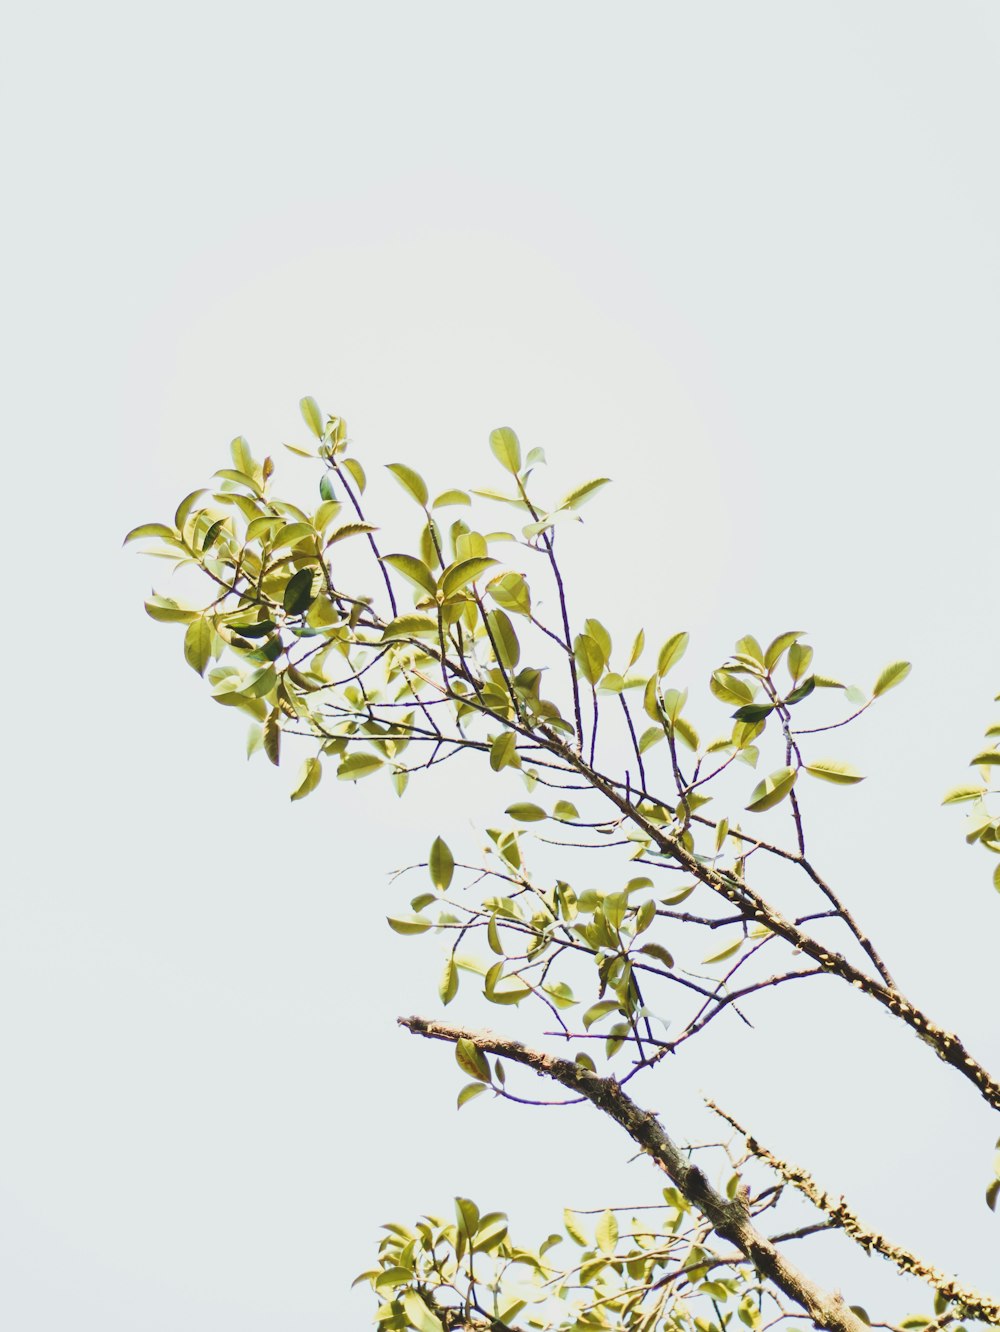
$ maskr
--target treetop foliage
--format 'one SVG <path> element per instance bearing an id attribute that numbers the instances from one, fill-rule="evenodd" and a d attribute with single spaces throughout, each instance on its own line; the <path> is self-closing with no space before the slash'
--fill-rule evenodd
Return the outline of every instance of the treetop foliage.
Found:
<path id="1" fill-rule="evenodd" d="M 454 1215 L 389 1226 L 369 1271 L 380 1327 L 431 1332 L 460 1327 L 723 1331 L 735 1320 L 755 1331 L 790 1316 L 856 1332 L 868 1315 L 815 1285 L 783 1252 L 831 1229 L 930 1283 L 934 1310 L 894 1325 L 916 1329 L 972 1318 L 1000 1324 L 1000 1307 L 872 1231 L 720 1110 L 735 1132 L 735 1147 L 678 1149 L 657 1118 L 631 1100 L 634 1083 L 655 1096 L 658 1066 L 720 1018 L 738 1025 L 757 994 L 838 980 L 890 1013 L 1000 1110 L 1000 1085 L 957 1037 L 902 995 L 878 947 L 807 853 L 810 782 L 852 787 L 863 781 L 841 734 L 909 675 L 909 662 L 891 661 L 862 689 L 818 668 L 803 631 L 740 637 L 693 704 L 681 679 L 688 634 L 674 625 L 641 628 L 619 645 L 598 617 L 577 618 L 558 550 L 562 532 L 609 480 L 588 478 L 557 500 L 545 494 L 542 450 L 524 452 L 513 429 L 494 429 L 488 444 L 503 476 L 496 489 L 450 486 L 435 495 L 409 461 L 387 467 L 415 509 L 416 540 L 386 535 L 367 506 L 368 478 L 342 420 L 303 398 L 300 410 L 315 444 L 284 446 L 318 465 L 318 493 L 304 506 L 276 495 L 273 459 L 257 461 L 241 436 L 210 486 L 187 494 L 168 523 L 142 523 L 125 538 L 154 542 L 151 553 L 200 576 L 204 595 L 194 604 L 154 592 L 145 604 L 152 619 L 182 625 L 184 660 L 207 681 L 214 701 L 250 715 L 248 751 L 278 766 L 290 741 L 305 752 L 290 788 L 293 801 L 313 794 L 323 779 L 388 781 L 399 797 L 418 774 L 450 761 L 521 779 L 523 796 L 498 808 L 481 862 L 462 856 L 437 834 L 427 853 L 425 886 L 388 916 L 393 931 L 443 940 L 437 991 L 446 1007 L 470 984 L 493 1005 L 535 1008 L 559 1056 L 461 1026 L 418 1018 L 400 1019 L 413 1034 L 451 1042 L 463 1077 L 458 1107 L 485 1093 L 533 1104 L 520 1078 L 540 1074 L 614 1119 L 670 1178 L 638 1208 L 565 1215 L 562 1228 L 531 1248 L 510 1237 L 505 1216 L 458 1197 Z M 949 790 L 944 802 L 969 804 L 968 840 L 1000 855 L 1000 815 L 987 804 L 1000 755 L 1000 724 L 972 760 L 981 781 Z M 794 917 L 778 908 L 770 884 L 777 870 L 802 882 Z M 808 1199 L 817 1219 L 805 1226 L 781 1226 L 782 1199 L 796 1193 Z M 598 886 L 581 882 L 596 849 L 618 849 L 613 873 L 602 860 Z M 549 845 L 558 846 L 563 868 L 551 874 Z M 1000 1172 L 985 1191 L 990 1208 L 1000 1192 Z"/>

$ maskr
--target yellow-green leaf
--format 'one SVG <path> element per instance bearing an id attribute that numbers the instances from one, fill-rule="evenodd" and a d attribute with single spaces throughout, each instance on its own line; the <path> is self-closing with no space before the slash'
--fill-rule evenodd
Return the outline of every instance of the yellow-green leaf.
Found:
<path id="1" fill-rule="evenodd" d="M 441 591 L 445 597 L 452 596 L 497 563 L 496 558 L 485 556 L 462 560 L 450 566 L 441 575 L 440 583 Z"/>
<path id="2" fill-rule="evenodd" d="M 890 664 L 881 672 L 873 688 L 873 697 L 877 697 L 902 682 L 909 675 L 911 668 L 911 663 L 904 661 L 898 661 Z"/>
<path id="3" fill-rule="evenodd" d="M 455 1055 L 456 1061 L 461 1069 L 468 1075 L 479 1081 L 487 1084 L 491 1082 L 491 1075 L 488 1061 L 480 1049 L 468 1038 L 461 1038 L 456 1042 Z"/>
<path id="4" fill-rule="evenodd" d="M 300 770 L 297 784 L 290 797 L 292 801 L 300 800 L 313 791 L 318 786 L 322 776 L 322 765 L 318 757 L 312 756 L 305 760 Z"/>
<path id="5" fill-rule="evenodd" d="M 504 427 L 491 432 L 489 441 L 491 449 L 494 455 L 504 468 L 513 475 L 517 475 L 521 466 L 521 451 L 518 437 L 512 429 Z"/>
<path id="6" fill-rule="evenodd" d="M 382 561 L 395 569 L 418 587 L 434 596 L 437 590 L 437 584 L 430 570 L 424 562 L 416 557 L 405 553 L 382 555 Z"/>
<path id="7" fill-rule="evenodd" d="M 387 465 L 387 469 L 393 474 L 401 485 L 416 501 L 420 506 L 426 508 L 429 497 L 428 489 L 423 479 L 416 471 L 404 464 L 398 463 Z"/>
<path id="8" fill-rule="evenodd" d="M 709 955 L 702 960 L 703 965 L 711 964 L 723 961 L 735 955 L 743 945 L 745 940 L 741 937 L 725 945 L 717 951 Z"/>
<path id="9" fill-rule="evenodd" d="M 519 822 L 531 822 L 544 820 L 548 817 L 546 811 L 537 805 L 530 802 L 517 802 L 507 807 L 504 813 Z"/>
<path id="10" fill-rule="evenodd" d="M 440 837 L 436 837 L 431 847 L 429 858 L 429 873 L 432 882 L 439 891 L 446 891 L 451 883 L 454 870 L 454 859 L 449 847 Z"/>
<path id="11" fill-rule="evenodd" d="M 591 480 L 573 489 L 557 505 L 558 510 L 567 509 L 574 510 L 580 507 L 591 498 L 604 486 L 610 483 L 610 478 L 603 477 Z"/>
<path id="12" fill-rule="evenodd" d="M 415 914 L 407 917 L 387 917 L 387 922 L 393 931 L 402 935 L 413 935 L 425 932 L 432 927 L 432 921 Z"/>
<path id="13" fill-rule="evenodd" d="M 357 780 L 373 773 L 380 769 L 383 765 L 382 759 L 372 753 L 361 751 L 355 751 L 345 757 L 341 763 L 337 774 L 338 778 L 344 780 Z"/>
<path id="14" fill-rule="evenodd" d="M 213 630 L 208 620 L 204 616 L 200 616 L 189 624 L 185 634 L 184 645 L 184 654 L 186 662 L 202 677 L 210 659 L 213 637 Z"/>
<path id="15" fill-rule="evenodd" d="M 444 1005 L 448 1005 L 458 992 L 459 984 L 458 970 L 453 956 L 449 955 L 446 961 L 439 984 L 439 995 Z"/>
<path id="16" fill-rule="evenodd" d="M 657 664 L 657 673 L 661 677 L 667 673 L 676 662 L 680 660 L 687 648 L 690 635 L 686 632 L 679 632 L 671 636 L 663 646 L 660 651 Z"/>
<path id="17" fill-rule="evenodd" d="M 816 760 L 804 765 L 807 772 L 816 777 L 836 784 L 856 784 L 865 778 L 852 766 L 837 760 Z"/>
<path id="18" fill-rule="evenodd" d="M 301 399 L 299 405 L 303 419 L 310 430 L 318 439 L 322 439 L 324 434 L 322 418 L 322 414 L 318 405 L 314 398 L 308 396 Z"/>
<path id="19" fill-rule="evenodd" d="M 126 535 L 123 541 L 123 545 L 139 539 L 151 539 L 156 538 L 174 540 L 178 535 L 172 528 L 160 523 L 146 523 L 131 529 Z"/>
<path id="20" fill-rule="evenodd" d="M 609 1210 L 605 1210 L 597 1223 L 595 1237 L 601 1252 L 608 1256 L 613 1255 L 618 1239 L 618 1224 L 614 1213 Z"/>
<path id="21" fill-rule="evenodd" d="M 750 812 L 761 812 L 771 808 L 783 800 L 795 784 L 797 774 L 795 769 L 790 767 L 782 767 L 771 774 L 756 786 L 751 795 L 750 801 L 746 807 Z"/>

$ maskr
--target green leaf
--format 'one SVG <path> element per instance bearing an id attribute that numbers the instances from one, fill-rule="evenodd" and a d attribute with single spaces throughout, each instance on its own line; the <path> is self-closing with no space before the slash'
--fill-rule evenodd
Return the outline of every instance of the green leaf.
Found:
<path id="1" fill-rule="evenodd" d="M 432 921 L 414 914 L 408 917 L 386 917 L 387 921 L 391 929 L 395 932 L 402 935 L 414 935 L 424 933 L 432 927 Z"/>
<path id="2" fill-rule="evenodd" d="M 207 493 L 203 487 L 188 494 L 180 503 L 175 514 L 175 526 L 179 532 L 183 530 L 197 500 L 203 495 Z"/>
<path id="3" fill-rule="evenodd" d="M 671 953 L 666 948 L 659 944 L 654 942 L 650 942 L 642 945 L 639 949 L 640 953 L 648 955 L 659 961 L 669 968 L 673 968 L 674 964 L 674 959 Z"/>
<path id="4" fill-rule="evenodd" d="M 448 1005 L 458 992 L 459 984 L 458 969 L 453 956 L 449 955 L 446 960 L 438 988 L 439 996 L 444 1005 Z"/>
<path id="5" fill-rule="evenodd" d="M 413 637 L 436 637 L 438 633 L 438 625 L 436 619 L 427 615 L 416 613 L 412 613 L 396 617 L 385 628 L 382 635 L 383 641 L 393 639 Z"/>
<path id="6" fill-rule="evenodd" d="M 545 820 L 548 816 L 545 810 L 535 804 L 528 802 L 517 802 L 507 807 L 505 814 L 519 822 L 532 822 Z"/>
<path id="7" fill-rule="evenodd" d="M 589 1031 L 592 1026 L 603 1017 L 613 1012 L 618 1012 L 621 1007 L 620 1001 L 616 1000 L 602 1000 L 589 1007 L 583 1015 L 582 1020 L 585 1030 Z"/>
<path id="8" fill-rule="evenodd" d="M 778 804 L 791 790 L 795 783 L 797 774 L 795 769 L 790 767 L 782 767 L 771 774 L 755 787 L 746 809 L 752 812 L 762 812 Z"/>
<path id="9" fill-rule="evenodd" d="M 994 868 L 993 879 L 993 885 L 996 891 L 1000 894 L 1000 863 Z"/>
<path id="10" fill-rule="evenodd" d="M 764 668 L 764 652 L 757 639 L 751 635 L 747 635 L 737 641 L 734 652 L 736 656 L 746 658 Z"/>
<path id="11" fill-rule="evenodd" d="M 487 585 L 487 594 L 504 610 L 528 616 L 531 612 L 530 590 L 525 580 L 518 572 L 508 571 L 492 579 Z"/>
<path id="12" fill-rule="evenodd" d="M 455 1049 L 455 1058 L 460 1068 L 469 1076 L 483 1083 L 491 1084 L 491 1076 L 489 1064 L 483 1053 L 470 1039 L 462 1037 L 457 1041 Z"/>
<path id="13" fill-rule="evenodd" d="M 836 784 L 854 784 L 864 780 L 863 775 L 850 765 L 837 760 L 814 760 L 810 763 L 804 765 L 807 772 L 816 777 Z"/>
<path id="14" fill-rule="evenodd" d="M 355 535 L 372 533 L 378 530 L 376 526 L 365 522 L 349 522 L 339 526 L 332 531 L 325 542 L 325 548 Z"/>
<path id="15" fill-rule="evenodd" d="M 516 668 L 520 659 L 520 646 L 517 636 L 509 617 L 500 609 L 487 612 L 487 621 L 495 643 L 500 664 L 510 671 Z"/>
<path id="16" fill-rule="evenodd" d="M 275 766 L 279 766 L 281 731 L 281 713 L 276 707 L 268 715 L 263 724 L 263 748 L 268 759 Z"/>
<path id="17" fill-rule="evenodd" d="M 720 669 L 714 672 L 710 680 L 710 688 L 712 693 L 723 702 L 736 704 L 741 706 L 752 703 L 754 698 L 754 691 L 751 685 L 731 672 Z"/>
<path id="18" fill-rule="evenodd" d="M 337 775 L 340 780 L 357 780 L 372 774 L 383 766 L 383 760 L 373 753 L 361 751 L 354 751 L 346 756 L 341 763 Z"/>
<path id="19" fill-rule="evenodd" d="M 911 668 L 911 663 L 904 661 L 899 661 L 889 664 L 880 674 L 873 688 L 873 697 L 877 697 L 902 682 L 909 675 Z"/>
<path id="20" fill-rule="evenodd" d="M 153 594 L 144 604 L 147 613 L 150 617 L 159 622 L 174 622 L 190 624 L 201 616 L 198 610 L 181 607 L 174 599 Z"/>
<path id="21" fill-rule="evenodd" d="M 563 1224 L 567 1233 L 579 1246 L 584 1248 L 588 1247 L 590 1242 L 583 1228 L 580 1220 L 572 1210 L 565 1208 L 563 1214 Z"/>
<path id="22" fill-rule="evenodd" d="M 282 598 L 282 604 L 286 613 L 291 616 L 298 616 L 304 614 L 313 601 L 313 587 L 315 572 L 312 568 L 302 568 L 292 576 L 285 587 Z"/>
<path id="23" fill-rule="evenodd" d="M 789 693 L 784 700 L 786 704 L 793 705 L 807 697 L 814 691 L 817 686 L 817 681 L 815 676 L 810 676 L 806 678 Z"/>
<path id="24" fill-rule="evenodd" d="M 444 597 L 450 597 L 470 583 L 477 579 L 488 569 L 497 564 L 496 558 L 487 557 L 475 557 L 457 562 L 444 571 L 440 580 L 440 587 Z"/>
<path id="25" fill-rule="evenodd" d="M 457 1108 L 460 1109 L 468 1102 L 483 1092 L 487 1090 L 487 1086 L 482 1082 L 477 1081 L 473 1083 L 467 1084 L 459 1091 L 457 1098 Z"/>
<path id="26" fill-rule="evenodd" d="M 126 535 L 123 541 L 123 546 L 135 540 L 157 538 L 173 540 L 177 535 L 173 529 L 161 523 L 146 523 L 131 529 Z"/>
<path id="27" fill-rule="evenodd" d="M 795 643 L 789 648 L 788 653 L 787 665 L 793 681 L 798 681 L 807 671 L 814 655 L 812 647 L 799 643 Z"/>
<path id="28" fill-rule="evenodd" d="M 451 489 L 444 492 L 434 500 L 432 507 L 436 509 L 438 508 L 456 505 L 470 505 L 471 501 L 470 497 L 466 492 L 456 489 Z"/>
<path id="29" fill-rule="evenodd" d="M 318 786 L 322 776 L 322 766 L 319 758 L 314 756 L 305 760 L 300 770 L 297 784 L 290 797 L 292 801 L 300 800 L 313 791 Z"/>
<path id="30" fill-rule="evenodd" d="M 579 670 L 584 679 L 591 685 L 596 685 L 603 673 L 606 662 L 604 654 L 599 644 L 588 634 L 578 634 L 574 641 L 574 656 Z"/>
<path id="31" fill-rule="evenodd" d="M 447 891 L 451 883 L 454 870 L 454 859 L 449 847 L 440 837 L 436 837 L 431 847 L 429 858 L 429 872 L 432 883 L 440 891 Z"/>
<path id="32" fill-rule="evenodd" d="M 1000 751 L 993 749 L 981 751 L 970 762 L 970 766 L 983 766 L 996 765 L 1000 764 Z"/>
<path id="33" fill-rule="evenodd" d="M 490 767 L 494 772 L 516 763 L 516 736 L 513 732 L 505 731 L 495 737 L 491 744 L 489 756 Z"/>
<path id="34" fill-rule="evenodd" d="M 404 1291 L 401 1298 L 405 1314 L 415 1332 L 444 1332 L 443 1324 L 439 1318 L 430 1310 L 422 1297 L 416 1290 L 411 1287 Z"/>
<path id="35" fill-rule="evenodd" d="M 958 803 L 979 798 L 987 793 L 988 787 L 981 785 L 959 785 L 949 790 L 942 800 L 942 804 Z"/>
<path id="36" fill-rule="evenodd" d="M 521 466 L 521 450 L 518 438 L 512 429 L 504 427 L 492 431 L 489 439 L 490 447 L 494 455 L 504 468 L 513 475 L 517 475 Z"/>
<path id="37" fill-rule="evenodd" d="M 764 664 L 769 671 L 774 669 L 784 654 L 802 635 L 802 631 L 795 631 L 781 634 L 775 637 L 764 653 Z"/>
<path id="38" fill-rule="evenodd" d="M 735 720 L 754 723 L 764 720 L 774 709 L 774 704 L 752 703 L 741 706 L 732 715 Z"/>
<path id="39" fill-rule="evenodd" d="M 591 480 L 571 490 L 559 503 L 556 507 L 559 510 L 567 509 L 576 510 L 589 500 L 604 486 L 610 483 L 610 478 L 603 477 Z"/>
<path id="40" fill-rule="evenodd" d="M 619 1233 L 617 1220 L 613 1212 L 605 1210 L 597 1223 L 595 1234 L 597 1245 L 606 1256 L 610 1256 L 614 1253 Z"/>
<path id="41" fill-rule="evenodd" d="M 395 569 L 418 587 L 434 596 L 437 591 L 437 584 L 430 570 L 423 561 L 414 556 L 403 553 L 383 555 L 381 560 Z"/>
<path id="42" fill-rule="evenodd" d="M 208 620 L 204 616 L 200 616 L 188 625 L 184 640 L 184 654 L 186 662 L 202 677 L 210 659 L 213 637 L 213 630 Z"/>
<path id="43" fill-rule="evenodd" d="M 393 474 L 401 485 L 416 501 L 421 507 L 426 508 L 429 498 L 428 488 L 422 477 L 415 471 L 403 463 L 387 464 L 387 469 Z"/>
<path id="44" fill-rule="evenodd" d="M 722 947 L 702 960 L 702 965 L 707 965 L 723 961 L 735 955 L 743 945 L 745 940 L 742 936 Z"/>
<path id="45" fill-rule="evenodd" d="M 308 396 L 301 398 L 299 404 L 301 413 L 306 425 L 315 437 L 322 440 L 324 434 L 321 410 L 313 397 Z"/>
<path id="46" fill-rule="evenodd" d="M 689 643 L 690 635 L 686 632 L 679 632 L 671 636 L 663 646 L 660 651 L 657 664 L 657 674 L 661 677 L 667 673 L 682 657 Z"/>

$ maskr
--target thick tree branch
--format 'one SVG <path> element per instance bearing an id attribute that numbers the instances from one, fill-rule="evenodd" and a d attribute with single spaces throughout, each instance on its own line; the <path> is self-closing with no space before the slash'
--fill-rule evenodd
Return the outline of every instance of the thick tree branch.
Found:
<path id="1" fill-rule="evenodd" d="M 893 1262 L 901 1271 L 920 1277 L 936 1289 L 944 1298 L 961 1306 L 963 1316 L 978 1319 L 1000 1327 L 1000 1303 L 960 1284 L 955 1278 L 948 1276 L 903 1247 L 892 1243 L 879 1233 L 864 1225 L 842 1197 L 834 1197 L 820 1188 L 806 1171 L 777 1157 L 712 1100 L 706 1099 L 708 1107 L 734 1128 L 744 1139 L 750 1152 L 764 1161 L 829 1217 L 831 1222 L 868 1252 L 875 1251 Z"/>
<path id="2" fill-rule="evenodd" d="M 414 1016 L 398 1020 L 411 1033 L 452 1043 L 465 1039 L 482 1051 L 523 1065 L 586 1098 L 626 1130 L 631 1139 L 660 1166 L 686 1199 L 704 1215 L 716 1233 L 731 1244 L 779 1289 L 806 1311 L 817 1326 L 837 1332 L 865 1332 L 866 1324 L 848 1307 L 840 1294 L 824 1290 L 793 1265 L 753 1223 L 745 1203 L 739 1197 L 731 1201 L 714 1189 L 704 1174 L 672 1140 L 652 1113 L 643 1110 L 625 1093 L 614 1078 L 605 1079 L 576 1064 L 524 1046 L 519 1042 L 484 1031 L 477 1031 Z"/>

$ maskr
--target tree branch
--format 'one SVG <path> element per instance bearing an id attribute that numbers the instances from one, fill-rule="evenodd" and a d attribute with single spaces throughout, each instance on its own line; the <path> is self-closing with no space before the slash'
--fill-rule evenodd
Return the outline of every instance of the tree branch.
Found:
<path id="1" fill-rule="evenodd" d="M 739 1197 L 731 1201 L 718 1192 L 660 1125 L 655 1116 L 636 1105 L 613 1078 L 603 1078 L 576 1064 L 524 1046 L 520 1042 L 492 1034 L 413 1016 L 398 1018 L 399 1024 L 413 1034 L 454 1044 L 465 1038 L 479 1050 L 526 1066 L 586 1098 L 621 1126 L 641 1150 L 650 1155 L 689 1202 L 703 1214 L 719 1236 L 728 1241 L 769 1280 L 808 1313 L 817 1326 L 836 1332 L 865 1332 L 866 1324 L 848 1307 L 839 1293 L 826 1291 L 801 1272 L 752 1223 L 747 1206 Z"/>

